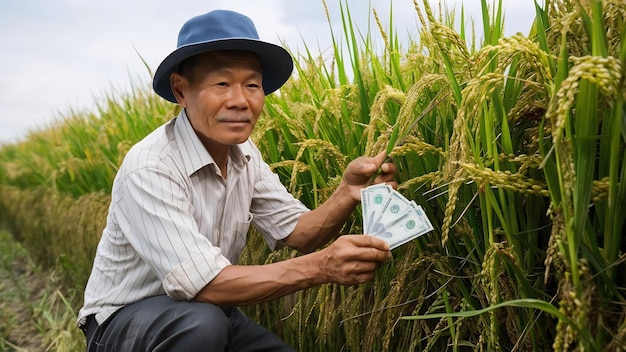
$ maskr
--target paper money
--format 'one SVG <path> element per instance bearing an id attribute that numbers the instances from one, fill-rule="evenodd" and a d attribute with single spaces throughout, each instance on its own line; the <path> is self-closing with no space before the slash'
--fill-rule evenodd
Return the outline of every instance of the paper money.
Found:
<path id="1" fill-rule="evenodd" d="M 375 233 L 380 226 L 391 223 L 401 216 L 405 212 L 409 209 L 410 201 L 400 194 L 399 192 L 392 190 L 387 196 L 381 209 L 374 215 L 375 219 L 369 223 L 369 233 Z"/>
<path id="2" fill-rule="evenodd" d="M 378 231 L 371 235 L 383 239 L 389 243 L 391 249 L 393 249 L 433 230 L 432 224 L 430 222 L 427 218 L 422 208 L 414 203 L 412 203 L 407 211 L 402 216 L 397 218 L 393 223 L 386 223 L 379 227 Z"/>
<path id="3" fill-rule="evenodd" d="M 381 211 L 385 201 L 389 194 L 394 191 L 391 186 L 384 184 L 376 184 L 363 189 L 361 189 L 362 209 L 363 225 L 364 233 L 368 233 L 370 229 L 370 226 Z"/>
<path id="4" fill-rule="evenodd" d="M 406 199 L 402 194 L 383 184 L 368 187 L 361 190 L 362 202 L 363 228 L 365 234 L 371 235 L 382 239 L 388 242 L 391 250 L 395 248 L 433 230 L 433 227 L 421 206 L 417 205 L 414 201 Z"/>

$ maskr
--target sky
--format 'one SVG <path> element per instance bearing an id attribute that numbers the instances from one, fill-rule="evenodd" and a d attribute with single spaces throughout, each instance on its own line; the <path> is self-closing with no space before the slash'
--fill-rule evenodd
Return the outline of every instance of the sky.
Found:
<path id="1" fill-rule="evenodd" d="M 252 19 L 262 40 L 277 44 L 285 43 L 292 52 L 302 51 L 305 43 L 310 50 L 328 51 L 331 42 L 329 25 L 322 0 L 268 0 L 262 1 L 240 0 L 53 0 L 0 0 L 0 144 L 17 142 L 24 139 L 29 132 L 44 128 L 74 111 L 95 111 L 95 106 L 109 97 L 131 91 L 133 86 L 148 86 L 151 82 L 150 74 L 143 61 L 154 71 L 165 56 L 175 49 L 178 32 L 183 23 L 191 17 L 216 9 L 227 9 L 241 12 Z M 356 27 L 365 31 L 369 20 L 373 22 L 372 8 L 376 11 L 387 29 L 390 9 L 393 17 L 393 28 L 402 37 L 418 38 L 419 21 L 412 0 L 326 0 L 332 27 L 337 37 L 341 32 L 340 4 L 347 4 Z M 534 18 L 534 0 L 503 0 L 506 37 L 519 32 L 527 34 Z M 480 0 L 446 0 L 444 8 L 460 10 L 462 3 L 467 15 L 480 22 Z M 439 1 L 429 0 L 431 6 L 436 7 Z M 375 37 L 379 44 L 383 41 Z"/>

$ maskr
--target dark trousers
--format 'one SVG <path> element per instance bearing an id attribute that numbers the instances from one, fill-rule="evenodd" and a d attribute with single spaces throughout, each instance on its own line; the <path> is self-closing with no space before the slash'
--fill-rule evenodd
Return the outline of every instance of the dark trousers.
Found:
<path id="1" fill-rule="evenodd" d="M 207 303 L 173 300 L 167 296 L 155 296 L 124 307 L 98 327 L 93 316 L 89 316 L 86 328 L 87 352 L 122 351 L 271 351 L 296 351 L 276 336 L 248 318 L 238 308 L 224 308 Z"/>

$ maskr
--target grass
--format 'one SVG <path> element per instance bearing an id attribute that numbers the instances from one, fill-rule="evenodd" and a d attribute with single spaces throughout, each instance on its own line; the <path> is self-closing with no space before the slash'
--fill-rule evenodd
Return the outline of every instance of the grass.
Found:
<path id="1" fill-rule="evenodd" d="M 354 26 L 349 8 L 341 2 L 342 33 L 331 32 L 334 50 L 329 57 L 318 56 L 308 47 L 296 54 L 296 73 L 277 95 L 269 96 L 253 137 L 267 161 L 291 192 L 312 208 L 322 203 L 332 192 L 348 162 L 355 157 L 387 150 L 398 167 L 399 191 L 423 206 L 436 230 L 394 251 L 394 260 L 381 266 L 372 282 L 356 287 L 325 285 L 247 309 L 247 313 L 300 350 L 396 351 L 485 350 L 626 350 L 624 250 L 624 210 L 626 199 L 626 136 L 624 116 L 626 5 L 616 0 L 584 2 L 552 1 L 536 7 L 536 19 L 528 35 L 503 36 L 504 17 L 501 1 L 482 1 L 480 44 L 474 34 L 455 27 L 452 14 L 414 1 L 421 32 L 402 47 L 394 27 L 384 28 L 375 9 L 371 10 L 377 32 L 361 32 Z M 24 142 L 0 148 L 0 218 L 40 263 L 58 269 L 65 287 L 63 295 L 46 295 L 59 306 L 78 308 L 80 297 L 66 292 L 79 292 L 87 277 L 109 200 L 107 193 L 117 166 L 129 146 L 177 112 L 176 108 L 139 87 L 128 96 L 112 96 L 99 107 L 98 113 L 72 116 L 57 126 L 31 134 Z M 252 230 L 242 263 L 265 263 L 296 256 L 292 250 L 269 252 L 260 236 Z M 359 208 L 342 229 L 345 234 L 362 231 Z M 63 337 L 63 323 L 55 332 Z"/>

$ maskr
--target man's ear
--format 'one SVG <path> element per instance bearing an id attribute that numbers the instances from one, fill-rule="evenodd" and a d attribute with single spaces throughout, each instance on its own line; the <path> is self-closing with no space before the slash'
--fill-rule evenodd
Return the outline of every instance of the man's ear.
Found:
<path id="1" fill-rule="evenodd" d="M 186 79 L 179 73 L 176 72 L 171 74 L 170 79 L 170 85 L 173 93 L 179 105 L 185 107 L 185 102 L 184 91 L 188 83 Z"/>

